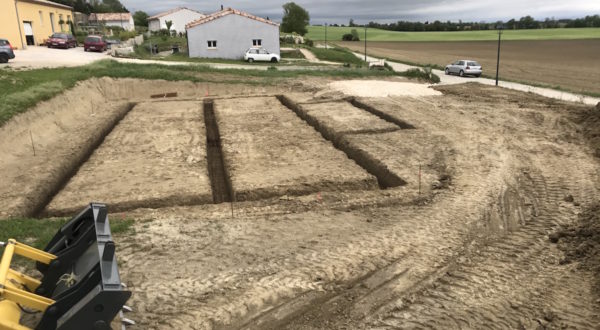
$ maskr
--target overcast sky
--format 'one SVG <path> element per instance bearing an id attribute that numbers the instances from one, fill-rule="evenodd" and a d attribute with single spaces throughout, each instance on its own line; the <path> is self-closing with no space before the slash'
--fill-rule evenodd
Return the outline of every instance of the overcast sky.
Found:
<path id="1" fill-rule="evenodd" d="M 460 19 L 464 21 L 490 21 L 505 20 L 530 15 L 538 19 L 542 19 L 546 17 L 567 18 L 582 17 L 588 15 L 600 14 L 600 0 L 494 0 L 311 0 L 297 0 L 296 3 L 307 9 L 311 17 L 311 24 L 334 23 L 347 24 L 350 18 L 354 18 L 356 23 L 363 23 L 371 21 L 390 22 L 401 20 L 417 21 L 448 20 L 456 21 Z M 221 3 L 226 7 L 231 7 L 264 17 L 268 17 L 279 22 L 282 16 L 282 5 L 289 1 L 267 0 L 195 1 L 191 0 L 121 0 L 130 11 L 143 10 L 151 15 L 177 7 L 182 6 L 208 13 L 219 10 Z"/>

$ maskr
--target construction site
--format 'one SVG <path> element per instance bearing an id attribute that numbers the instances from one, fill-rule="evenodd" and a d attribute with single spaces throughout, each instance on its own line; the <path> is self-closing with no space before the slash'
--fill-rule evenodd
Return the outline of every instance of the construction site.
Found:
<path id="1" fill-rule="evenodd" d="M 137 323 L 126 329 L 476 329 L 597 329 L 600 325 L 600 108 L 474 83 L 430 86 L 395 77 L 370 81 L 312 77 L 282 80 L 279 84 L 204 83 L 104 78 L 92 78 L 14 118 L 0 128 L 0 167 L 3 183 L 0 187 L 0 217 L 72 217 L 92 202 L 106 203 L 110 219 L 134 219 L 134 231 L 114 237 L 121 280 L 132 294 L 127 303 L 134 310 L 126 316 Z"/>

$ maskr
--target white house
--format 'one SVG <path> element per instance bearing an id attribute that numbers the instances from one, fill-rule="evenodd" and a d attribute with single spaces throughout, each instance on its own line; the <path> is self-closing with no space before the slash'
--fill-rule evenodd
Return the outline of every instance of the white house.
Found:
<path id="1" fill-rule="evenodd" d="M 279 24 L 268 19 L 261 18 L 235 9 L 228 8 L 190 23 L 186 26 L 188 41 L 189 57 L 241 59 L 249 48 L 255 46 L 260 46 L 272 53 L 280 54 L 279 31 Z"/>
<path id="2" fill-rule="evenodd" d="M 104 24 L 106 26 L 114 26 L 121 27 L 125 30 L 129 31 L 133 31 L 135 29 L 133 17 L 132 17 L 131 13 L 91 13 L 88 20 L 92 23 Z"/>
<path id="3" fill-rule="evenodd" d="M 171 21 L 172 23 L 171 30 L 175 30 L 178 33 L 184 33 L 186 29 L 185 28 L 186 25 L 194 21 L 205 17 L 205 15 L 197 11 L 193 10 L 184 7 L 180 7 L 172 10 L 155 15 L 148 18 L 149 27 L 149 31 L 158 31 L 162 29 L 167 29 L 166 21 Z"/>

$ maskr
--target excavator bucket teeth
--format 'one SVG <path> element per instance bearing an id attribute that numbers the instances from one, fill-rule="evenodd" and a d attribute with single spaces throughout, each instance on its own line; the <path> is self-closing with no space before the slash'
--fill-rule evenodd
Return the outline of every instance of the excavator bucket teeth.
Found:
<path id="1" fill-rule="evenodd" d="M 38 250 L 10 240 L 15 247 L 10 249 L 10 257 L 5 250 L 2 260 L 2 264 L 10 263 L 13 254 L 19 254 L 37 261 L 37 268 L 42 274 L 41 281 L 33 280 L 9 269 L 4 277 L 0 274 L 0 279 L 7 278 L 19 285 L 0 291 L 0 300 L 39 310 L 42 316 L 35 329 L 40 330 L 103 329 L 110 330 L 112 320 L 118 315 L 122 316 L 122 310 L 132 310 L 125 305 L 131 294 L 120 281 L 114 244 L 107 215 L 107 207 L 103 204 L 92 203 L 76 216 L 62 226 L 43 251 Z M 135 322 L 121 317 L 123 326 Z M 6 329 L 20 329 L 16 323 L 13 328 Z M 0 283 L 0 290 L 4 284 Z"/>

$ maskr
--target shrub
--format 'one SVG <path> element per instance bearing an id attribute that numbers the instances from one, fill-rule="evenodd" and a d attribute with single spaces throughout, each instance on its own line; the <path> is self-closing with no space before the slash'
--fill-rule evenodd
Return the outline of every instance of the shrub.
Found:
<path id="1" fill-rule="evenodd" d="M 352 41 L 353 39 L 353 35 L 349 33 L 342 35 L 342 40 L 345 41 Z"/>
<path id="2" fill-rule="evenodd" d="M 134 31 L 122 31 L 120 32 L 119 32 L 118 36 L 121 41 L 125 41 L 129 39 L 133 38 L 138 34 Z"/>
<path id="3" fill-rule="evenodd" d="M 342 36 L 342 40 L 345 41 L 360 41 L 357 30 L 356 29 L 352 29 L 351 33 L 347 33 Z"/>
<path id="4" fill-rule="evenodd" d="M 308 38 L 304 38 L 304 41 L 305 45 L 310 46 L 308 47 L 313 47 L 314 45 L 314 44 L 313 40 L 312 40 Z"/>
<path id="5" fill-rule="evenodd" d="M 439 83 L 441 78 L 432 72 L 431 68 L 427 67 L 423 68 L 425 69 L 413 68 L 415 69 L 410 69 L 404 72 L 400 73 L 400 75 L 413 79 L 420 79 L 433 83 Z"/>

